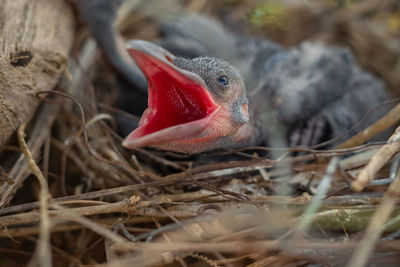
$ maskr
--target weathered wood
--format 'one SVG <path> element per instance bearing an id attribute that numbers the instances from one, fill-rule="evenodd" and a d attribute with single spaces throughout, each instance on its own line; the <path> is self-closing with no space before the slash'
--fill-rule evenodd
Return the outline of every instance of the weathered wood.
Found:
<path id="1" fill-rule="evenodd" d="M 17 127 L 31 117 L 40 101 L 35 96 L 36 92 L 43 90 L 49 90 L 54 87 L 65 68 L 69 52 L 73 42 L 74 32 L 74 17 L 69 5 L 63 0 L 0 0 L 0 145 L 4 144 Z"/>

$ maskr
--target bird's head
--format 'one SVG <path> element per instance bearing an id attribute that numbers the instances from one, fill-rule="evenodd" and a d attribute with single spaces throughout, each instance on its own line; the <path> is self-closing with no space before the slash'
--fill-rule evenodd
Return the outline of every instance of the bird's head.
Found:
<path id="1" fill-rule="evenodd" d="M 187 153 L 196 153 L 222 147 L 233 140 L 242 138 L 243 133 L 242 126 L 249 120 L 248 109 L 248 104 L 245 87 L 238 71 L 225 61 L 208 57 L 202 57 L 191 59 L 176 57 L 164 49 L 152 43 L 138 40 L 134 40 L 127 43 L 127 51 L 145 75 L 148 83 L 148 107 L 144 112 L 139 123 L 139 127 L 129 134 L 123 142 L 123 146 L 134 149 L 140 147 L 149 146 L 172 151 Z"/>

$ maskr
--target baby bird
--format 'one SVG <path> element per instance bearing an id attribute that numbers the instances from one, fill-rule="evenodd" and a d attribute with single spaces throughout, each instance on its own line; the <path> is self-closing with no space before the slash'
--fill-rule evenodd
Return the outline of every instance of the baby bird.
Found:
<path id="1" fill-rule="evenodd" d="M 382 82 L 356 65 L 349 51 L 345 48 L 316 43 L 305 42 L 294 48 L 286 49 L 271 41 L 232 33 L 216 21 L 208 17 L 192 15 L 178 18 L 161 26 L 161 37 L 157 44 L 139 40 L 129 41 L 126 47 L 129 54 L 138 66 L 147 80 L 148 94 L 148 108 L 144 111 L 138 127 L 129 134 L 123 142 L 124 146 L 131 149 L 147 146 L 184 153 L 195 153 L 222 148 L 232 148 L 256 145 L 271 145 L 271 137 L 277 132 L 284 136 L 289 146 L 312 146 L 336 136 L 351 128 L 371 109 L 389 98 Z M 85 16 L 91 29 L 98 41 L 113 64 L 133 85 L 129 90 L 145 90 L 143 76 L 123 62 L 114 45 L 106 44 L 115 42 L 112 30 L 103 32 L 93 21 L 100 20 L 112 24 L 112 16 L 106 16 L 101 11 L 99 17 L 93 13 Z M 141 99 L 131 99 L 127 90 L 122 90 L 120 96 L 128 110 Z M 366 122 L 365 126 L 378 118 L 386 111 L 382 109 L 380 113 L 375 112 Z M 100 11 L 82 8 L 85 13 Z M 88 0 L 89 2 L 105 2 L 101 0 Z"/>

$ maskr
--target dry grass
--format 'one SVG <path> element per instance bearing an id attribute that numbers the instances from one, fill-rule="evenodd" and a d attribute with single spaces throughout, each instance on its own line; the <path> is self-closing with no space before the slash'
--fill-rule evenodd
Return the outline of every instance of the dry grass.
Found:
<path id="1" fill-rule="evenodd" d="M 122 148 L 108 106 L 114 94 L 110 87 L 116 84 L 107 66 L 99 67 L 100 56 L 94 43 L 88 38 L 85 30 L 81 30 L 65 76 L 57 89 L 65 93 L 51 94 L 39 109 L 26 130 L 21 126 L 17 142 L 3 149 L 1 154 L 0 221 L 1 226 L 0 265 L 63 266 L 91 266 L 99 264 L 110 266 L 152 266 L 157 265 L 180 266 L 305 266 L 315 263 L 325 266 L 361 266 L 367 263 L 395 265 L 400 261 L 400 188 L 398 170 L 398 131 L 387 144 L 354 145 L 364 140 L 357 137 L 350 147 L 345 143 L 337 149 L 321 151 L 307 148 L 273 149 L 258 147 L 209 154 L 197 157 L 144 149 L 129 151 Z M 364 66 L 381 75 L 391 88 L 398 88 L 399 51 L 392 44 L 400 40 L 398 33 L 385 26 L 385 19 L 394 20 L 400 9 L 394 1 L 366 1 L 338 7 L 339 1 L 309 1 L 311 6 L 282 4 L 273 18 L 262 12 L 265 5 L 253 0 L 239 1 L 184 1 L 183 6 L 168 6 L 172 15 L 184 7 L 191 11 L 217 15 L 225 14 L 225 19 L 244 26 L 246 31 L 269 36 L 287 45 L 294 44 L 306 38 L 330 40 L 351 45 L 361 63 L 366 63 L 364 56 L 371 51 L 390 57 L 390 62 L 370 60 Z M 150 38 L 156 37 L 155 23 L 162 18 L 138 10 L 137 1 L 131 1 L 135 13 L 120 14 L 118 25 L 129 37 Z M 291 20 L 319 22 L 319 27 L 307 24 L 295 27 Z M 393 112 L 384 120 L 387 125 L 396 123 L 400 118 Z M 365 41 L 377 37 L 376 27 L 380 27 L 378 43 Z M 281 16 L 291 19 L 277 24 L 273 19 L 280 20 Z M 368 132 L 383 128 L 382 124 L 376 124 Z M 352 192 L 351 185 L 357 185 L 361 193 Z M 302 152 L 295 157 L 289 151 Z M 24 130 L 27 135 L 27 147 L 24 140 Z"/>

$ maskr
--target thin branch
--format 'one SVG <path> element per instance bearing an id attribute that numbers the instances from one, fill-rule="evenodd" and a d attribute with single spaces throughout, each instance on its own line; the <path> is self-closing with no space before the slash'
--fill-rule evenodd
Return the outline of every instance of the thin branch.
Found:
<path id="1" fill-rule="evenodd" d="M 331 185 L 332 177 L 337 168 L 339 162 L 339 158 L 333 157 L 326 168 L 326 172 L 321 181 L 318 187 L 317 192 L 308 208 L 307 208 L 302 217 L 303 217 L 299 224 L 298 229 L 302 232 L 307 230 L 312 220 L 312 216 L 316 213 L 322 204 L 322 200 L 326 195 Z"/>
<path id="2" fill-rule="evenodd" d="M 395 131 L 393 135 L 389 138 L 388 143 L 380 148 L 367 165 L 358 175 L 356 179 L 352 184 L 353 190 L 357 191 L 361 191 L 368 184 L 374 179 L 375 175 L 394 155 L 399 152 L 400 148 L 400 126 Z"/>
<path id="3" fill-rule="evenodd" d="M 40 109 L 38 117 L 28 142 L 28 146 L 29 146 L 34 158 L 36 158 L 41 148 L 45 142 L 49 135 L 52 126 L 54 122 L 57 117 L 60 107 L 58 100 L 56 100 L 55 103 L 51 104 L 44 103 Z M 15 194 L 17 190 L 20 186 L 30 174 L 24 155 L 21 155 L 18 159 L 9 173 L 9 177 L 15 182 L 12 184 L 6 184 L 2 186 L 0 193 L 0 208 L 7 206 L 12 199 Z"/>
<path id="4" fill-rule="evenodd" d="M 91 206 L 75 208 L 71 208 L 68 210 L 76 216 L 87 216 L 99 214 L 104 214 L 118 212 L 125 212 L 129 211 L 132 206 L 136 205 L 136 198 L 131 197 L 115 203 L 110 203 L 108 204 Z M 0 225 L 4 227 L 5 226 L 13 225 L 17 224 L 39 222 L 40 218 L 39 214 L 34 212 L 29 212 L 25 213 L 21 213 L 13 215 L 6 216 L 0 217 Z M 65 212 L 64 210 L 60 211 L 49 211 L 49 215 L 53 218 L 62 217 Z M 56 204 L 54 201 L 52 205 Z"/>
<path id="5" fill-rule="evenodd" d="M 40 169 L 33 158 L 32 154 L 27 145 L 24 139 L 26 123 L 23 123 L 18 130 L 18 139 L 21 149 L 24 154 L 33 174 L 36 176 L 40 185 L 39 204 L 40 202 L 40 219 L 39 226 L 40 228 L 39 239 L 37 247 L 37 266 L 52 267 L 52 254 L 50 246 L 50 230 L 51 226 L 50 219 L 48 211 L 48 201 L 52 198 L 48 190 L 48 186 L 47 182 Z"/>
<path id="6" fill-rule="evenodd" d="M 348 148 L 360 145 L 378 134 L 393 126 L 400 121 L 400 102 L 388 113 L 383 117 L 373 124 L 344 142 L 338 145 L 337 148 L 340 149 L 344 148 Z"/>
<path id="7" fill-rule="evenodd" d="M 123 244 L 127 242 L 127 240 L 117 235 L 105 227 L 86 218 L 81 216 L 78 214 L 72 209 L 68 209 L 56 204 L 51 205 L 58 210 L 58 212 L 57 217 L 77 222 L 85 226 L 100 235 L 104 237 L 109 239 L 117 244 Z"/>
<path id="8" fill-rule="evenodd" d="M 385 227 L 384 223 L 386 222 L 393 210 L 396 203 L 396 198 L 400 196 L 400 173 L 399 171 L 391 185 L 389 187 L 382 200 L 382 202 L 376 211 L 371 219 L 364 236 L 360 243 L 360 246 L 357 247 L 351 259 L 347 265 L 349 267 L 362 267 L 366 265 L 368 260 L 371 255 L 376 242 L 381 234 Z"/>

